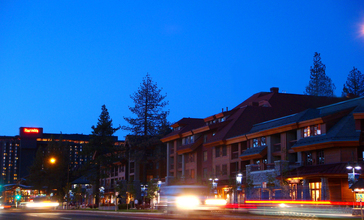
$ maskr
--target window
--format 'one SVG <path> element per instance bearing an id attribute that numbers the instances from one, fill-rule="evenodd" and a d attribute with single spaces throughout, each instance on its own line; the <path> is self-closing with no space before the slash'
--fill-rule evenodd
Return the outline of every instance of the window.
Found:
<path id="1" fill-rule="evenodd" d="M 312 165 L 312 153 L 310 152 L 306 152 L 306 162 L 305 160 L 306 164 L 307 165 Z"/>
<path id="2" fill-rule="evenodd" d="M 313 183 L 309 183 L 310 193 L 311 193 L 311 197 L 313 201 L 317 201 L 321 199 L 321 182 L 311 182 Z"/>
<path id="3" fill-rule="evenodd" d="M 191 179 L 194 179 L 195 177 L 195 170 L 193 169 L 191 169 L 190 174 Z"/>
<path id="4" fill-rule="evenodd" d="M 207 161 L 208 157 L 207 151 L 204 151 L 203 154 L 203 161 Z"/>
<path id="5" fill-rule="evenodd" d="M 321 125 L 320 124 L 313 126 L 314 130 L 313 128 L 314 131 L 314 135 L 313 133 L 314 136 L 319 135 L 321 135 Z"/>
<path id="6" fill-rule="evenodd" d="M 207 168 L 203 168 L 203 178 L 207 178 Z"/>
<path id="7" fill-rule="evenodd" d="M 303 133 L 303 137 L 308 137 L 320 135 L 322 134 L 321 124 L 319 124 L 312 126 L 308 126 L 304 128 Z"/>
<path id="8" fill-rule="evenodd" d="M 190 138 L 190 143 L 194 143 L 194 136 L 193 136 L 188 137 Z"/>
<path id="9" fill-rule="evenodd" d="M 263 146 L 267 145 L 266 144 L 266 137 L 262 137 L 258 138 L 254 138 L 253 141 L 253 148 Z"/>
<path id="10" fill-rule="evenodd" d="M 310 133 L 310 127 L 308 126 L 304 128 L 304 137 L 310 137 L 311 135 L 310 136 L 311 131 Z"/>
<path id="11" fill-rule="evenodd" d="M 227 164 L 223 164 L 222 167 L 222 175 L 227 175 Z"/>
<path id="12" fill-rule="evenodd" d="M 222 156 L 227 156 L 227 148 L 224 144 L 224 146 L 222 146 Z"/>
<path id="13" fill-rule="evenodd" d="M 216 169 L 216 175 L 215 173 L 216 177 L 217 177 L 221 175 L 221 172 L 220 165 L 216 165 L 215 169 L 216 167 L 215 171 Z"/>
<path id="14" fill-rule="evenodd" d="M 207 135 L 204 135 L 204 141 L 202 142 L 206 143 L 207 141 Z"/>
<path id="15" fill-rule="evenodd" d="M 189 156 L 189 160 L 187 161 L 191 162 L 195 162 L 195 160 L 194 153 L 190 153 Z"/>
<path id="16" fill-rule="evenodd" d="M 261 137 L 260 140 L 260 146 L 265 146 L 266 144 L 266 138 L 265 137 Z"/>
<path id="17" fill-rule="evenodd" d="M 324 151 L 325 150 L 321 150 L 317 152 L 317 164 L 325 164 Z"/>
<path id="18" fill-rule="evenodd" d="M 259 139 L 255 138 L 253 140 L 253 148 L 258 147 L 258 140 Z"/>
<path id="19" fill-rule="evenodd" d="M 237 159 L 239 156 L 239 151 L 238 153 L 239 149 L 238 144 L 235 144 L 231 145 L 231 156 L 232 154 L 231 158 L 233 159 Z"/>
<path id="20" fill-rule="evenodd" d="M 216 146 L 218 147 L 215 147 L 215 157 L 220 157 L 220 146 Z"/>

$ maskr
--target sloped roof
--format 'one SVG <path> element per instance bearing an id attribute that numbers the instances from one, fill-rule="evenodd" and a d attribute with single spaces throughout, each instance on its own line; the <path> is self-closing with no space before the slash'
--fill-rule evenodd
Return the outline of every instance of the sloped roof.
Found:
<path id="1" fill-rule="evenodd" d="M 263 145 L 265 146 L 255 147 L 249 148 L 240 155 L 240 157 L 243 157 L 257 154 L 261 154 L 267 147 L 267 145 Z"/>
<path id="2" fill-rule="evenodd" d="M 172 127 L 181 127 L 181 129 L 179 130 L 175 130 L 171 132 L 162 138 L 161 140 L 177 135 L 181 135 L 181 134 L 192 130 L 198 128 L 205 126 L 206 124 L 203 119 L 195 118 L 182 118 L 182 119 L 172 125 Z"/>
<path id="3" fill-rule="evenodd" d="M 347 100 L 346 98 L 326 97 L 302 95 L 273 92 L 260 92 L 253 95 L 241 103 L 231 110 L 223 114 L 228 116 L 225 122 L 217 123 L 214 125 L 209 125 L 208 130 L 215 129 L 216 134 L 207 141 L 205 145 L 213 146 L 227 139 L 240 136 L 248 133 L 252 129 L 253 125 L 259 123 L 277 118 L 283 117 L 288 115 L 292 115 L 310 108 L 315 108 Z M 198 128 L 206 127 L 205 121 L 213 119 L 222 114 L 218 112 L 218 114 L 201 119 L 191 118 L 184 118 L 177 122 L 172 127 L 182 126 L 182 129 L 173 131 L 161 139 L 168 140 L 168 137 L 173 139 L 173 135 L 177 138 L 182 134 Z"/>
<path id="4" fill-rule="evenodd" d="M 352 116 L 352 114 L 350 114 L 344 117 L 329 130 L 325 135 L 321 135 L 309 137 L 307 138 L 303 138 L 297 141 L 292 147 L 293 150 L 296 147 L 304 146 L 308 145 L 324 143 L 324 142 L 339 141 L 359 141 L 360 135 L 360 131 L 356 131 L 355 126 L 355 122 Z"/>
<path id="5" fill-rule="evenodd" d="M 219 130 L 216 135 L 208 140 L 206 144 L 210 144 L 217 141 L 239 136 L 249 133 L 253 126 L 255 124 L 293 114 L 306 110 L 310 108 L 315 108 L 337 102 L 340 102 L 346 98 L 323 97 L 302 95 L 279 93 L 270 92 L 272 93 L 263 92 L 255 94 L 234 108 L 235 112 L 229 116 L 230 123 Z M 261 106 L 251 103 L 258 103 L 263 101 L 268 102 L 270 107 Z M 318 110 L 311 110 L 310 113 L 317 114 Z"/>

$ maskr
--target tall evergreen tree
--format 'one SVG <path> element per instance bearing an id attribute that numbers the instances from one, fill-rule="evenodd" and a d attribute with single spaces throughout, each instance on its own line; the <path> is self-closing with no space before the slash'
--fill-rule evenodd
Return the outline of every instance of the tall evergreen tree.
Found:
<path id="1" fill-rule="evenodd" d="M 363 96 L 364 94 L 364 76 L 357 68 L 353 67 L 354 68 L 350 71 L 346 82 L 343 86 L 343 91 L 342 95 L 345 96 L 349 93 L 355 96 Z"/>
<path id="2" fill-rule="evenodd" d="M 121 127 L 113 128 L 112 120 L 109 115 L 108 110 L 104 104 L 101 109 L 102 111 L 99 117 L 98 122 L 96 126 L 92 126 L 92 132 L 89 143 L 86 146 L 84 150 L 84 154 L 88 155 L 93 154 L 92 166 L 93 168 L 89 170 L 94 175 L 88 175 L 93 179 L 89 180 L 93 183 L 94 194 L 96 199 L 96 205 L 99 201 L 99 197 L 100 179 L 104 177 L 102 173 L 102 168 L 107 166 L 111 164 L 115 161 L 117 156 L 116 153 L 119 149 L 115 146 L 115 138 L 114 133 Z"/>
<path id="3" fill-rule="evenodd" d="M 129 107 L 131 112 L 137 116 L 133 117 L 123 117 L 129 124 L 129 126 L 123 126 L 123 129 L 131 132 L 126 139 L 126 151 L 130 159 L 136 161 L 135 168 L 136 172 L 138 172 L 135 176 L 136 180 L 140 180 L 138 175 L 141 166 L 144 174 L 146 173 L 147 163 L 152 159 L 154 163 L 164 159 L 166 151 L 164 149 L 164 145 L 160 142 L 160 138 L 165 135 L 170 131 L 170 123 L 166 120 L 170 110 L 163 110 L 168 105 L 168 101 L 165 100 L 166 96 L 161 94 L 161 89 L 158 88 L 157 83 L 153 82 L 148 72 L 137 91 L 130 96 L 134 103 L 134 107 Z M 146 176 L 142 176 L 142 181 L 146 183 Z"/>
<path id="4" fill-rule="evenodd" d="M 310 67 L 310 79 L 309 84 L 306 88 L 305 94 L 309 95 L 318 96 L 326 96 L 330 97 L 334 96 L 334 91 L 336 88 L 334 84 L 330 78 L 325 74 L 326 67 L 321 61 L 320 53 L 315 52 L 313 59 L 313 66 Z"/>
<path id="5" fill-rule="evenodd" d="M 123 126 L 123 130 L 130 130 L 132 135 L 141 136 L 153 136 L 158 135 L 164 131 L 169 125 L 166 119 L 169 113 L 169 110 L 165 111 L 163 110 L 166 105 L 168 105 L 168 101 L 165 101 L 166 95 L 161 95 L 161 89 L 158 88 L 157 83 L 153 82 L 149 74 L 147 73 L 139 87 L 137 92 L 134 92 L 130 97 L 133 101 L 135 105 L 132 107 L 128 106 L 131 112 L 137 116 L 135 118 L 131 117 L 123 117 L 128 122 L 130 126 Z"/>

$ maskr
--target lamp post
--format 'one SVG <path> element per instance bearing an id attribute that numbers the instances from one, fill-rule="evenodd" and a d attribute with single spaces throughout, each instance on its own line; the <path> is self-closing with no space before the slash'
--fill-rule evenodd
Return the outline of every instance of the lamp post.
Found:
<path id="1" fill-rule="evenodd" d="M 354 184 L 355 182 L 355 170 L 361 170 L 361 168 L 357 163 L 355 166 L 351 166 L 349 163 L 346 167 L 346 169 L 351 170 L 352 170 L 352 180 L 351 178 L 352 183 L 350 184 Z M 349 180 L 350 182 L 350 177 Z"/>
<path id="2" fill-rule="evenodd" d="M 215 181 L 218 181 L 218 178 L 209 178 L 210 181 L 212 181 L 212 189 L 215 195 L 216 193 L 217 195 L 217 189 L 216 191 L 217 186 L 217 182 Z"/>
<path id="3" fill-rule="evenodd" d="M 346 169 L 351 170 L 352 170 L 352 174 L 351 178 L 350 175 L 351 173 L 348 174 L 349 189 L 355 182 L 356 176 L 355 177 L 355 173 L 356 175 L 355 170 L 361 170 L 361 168 L 357 163 L 355 166 L 351 166 L 349 163 L 346 167 Z M 353 204 L 353 209 L 354 207 L 354 202 Z"/>
<path id="4" fill-rule="evenodd" d="M 147 193 L 146 192 L 148 185 L 145 185 L 141 184 L 141 190 L 142 194 L 141 192 L 142 200 L 142 205 L 144 205 L 145 199 L 145 197 Z"/>
<path id="5" fill-rule="evenodd" d="M 236 176 L 236 186 L 237 184 L 236 191 L 237 195 L 236 196 L 236 203 L 240 204 L 239 203 L 239 201 L 238 197 L 240 194 L 239 192 L 242 190 L 241 187 L 243 174 L 239 171 Z"/>

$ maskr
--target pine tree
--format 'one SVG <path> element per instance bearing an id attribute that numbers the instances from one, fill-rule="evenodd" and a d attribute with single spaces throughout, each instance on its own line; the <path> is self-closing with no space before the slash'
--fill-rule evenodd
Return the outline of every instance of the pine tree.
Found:
<path id="1" fill-rule="evenodd" d="M 309 84 L 306 88 L 305 94 L 309 95 L 318 96 L 326 96 L 330 97 L 334 96 L 334 91 L 336 88 L 331 79 L 325 74 L 326 67 L 321 61 L 320 53 L 315 52 L 313 60 L 314 65 L 310 67 L 310 79 Z"/>
<path id="2" fill-rule="evenodd" d="M 137 116 L 135 117 L 123 117 L 130 126 L 123 126 L 123 129 L 132 132 L 126 138 L 126 151 L 129 156 L 129 159 L 135 161 L 135 176 L 136 180 L 139 180 L 139 171 L 142 170 L 145 175 L 147 164 L 152 160 L 155 162 L 165 159 L 166 153 L 164 144 L 160 142 L 160 138 L 170 132 L 170 123 L 166 120 L 170 110 L 165 111 L 164 109 L 169 102 L 165 100 L 166 96 L 161 94 L 161 89 L 158 88 L 157 83 L 153 82 L 149 74 L 148 74 L 143 79 L 137 92 L 135 92 L 130 96 L 134 103 L 134 107 L 129 107 L 130 111 Z M 146 176 L 142 176 L 142 181 L 146 183 Z"/>
<path id="3" fill-rule="evenodd" d="M 94 175 L 89 175 L 92 179 L 89 181 L 93 182 L 94 187 L 93 187 L 96 200 L 96 204 L 98 204 L 99 200 L 100 179 L 104 177 L 101 173 L 102 167 L 106 167 L 114 162 L 117 158 L 116 151 L 117 153 L 119 149 L 115 145 L 115 138 L 114 133 L 121 127 L 113 128 L 112 120 L 109 115 L 108 111 L 105 105 L 103 105 L 101 113 L 98 120 L 97 126 L 92 126 L 92 132 L 89 143 L 86 146 L 84 150 L 84 154 L 89 155 L 93 155 L 92 166 L 93 167 L 90 171 Z"/>
<path id="4" fill-rule="evenodd" d="M 166 95 L 161 95 L 161 89 L 158 88 L 156 83 L 153 82 L 149 74 L 147 74 L 143 79 L 143 81 L 138 89 L 138 91 L 133 93 L 130 97 L 134 102 L 135 106 L 131 108 L 129 105 L 129 110 L 137 116 L 135 118 L 129 117 L 123 117 L 131 126 L 123 126 L 123 130 L 130 130 L 132 135 L 141 136 L 154 136 L 159 134 L 166 129 L 169 125 L 166 119 L 169 113 L 169 110 L 164 112 L 163 108 L 168 105 L 168 101 L 165 101 Z"/>
<path id="5" fill-rule="evenodd" d="M 343 90 L 342 95 L 345 96 L 348 94 L 348 93 L 358 97 L 364 95 L 364 76 L 357 68 L 353 67 L 353 68 L 349 73 L 348 77 L 347 78 L 346 84 L 343 85 Z"/>

